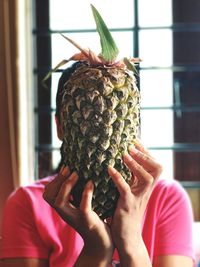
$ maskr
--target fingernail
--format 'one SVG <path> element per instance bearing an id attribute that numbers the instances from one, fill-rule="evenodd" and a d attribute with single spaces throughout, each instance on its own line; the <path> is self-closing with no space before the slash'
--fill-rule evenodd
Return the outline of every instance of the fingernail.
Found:
<path id="1" fill-rule="evenodd" d="M 87 183 L 87 185 L 86 185 L 88 189 L 93 189 L 94 185 L 92 181 L 93 180 L 89 180 Z"/>
<path id="2" fill-rule="evenodd" d="M 123 155 L 123 158 L 128 161 L 132 161 L 133 159 L 126 151 Z"/>
<path id="3" fill-rule="evenodd" d="M 129 153 L 133 155 L 137 154 L 138 150 L 133 146 L 130 146 L 129 149 Z"/>
<path id="4" fill-rule="evenodd" d="M 136 144 L 141 144 L 141 142 L 140 138 L 135 137 L 137 138 L 134 140 L 135 145 Z"/>
<path id="5" fill-rule="evenodd" d="M 59 173 L 63 173 L 62 172 L 65 167 L 65 165 L 61 165 L 63 166 L 61 167 Z"/>
<path id="6" fill-rule="evenodd" d="M 71 179 L 75 179 L 75 181 L 78 177 L 78 176 L 77 172 L 73 172 L 70 176 L 69 178 Z"/>
<path id="7" fill-rule="evenodd" d="M 115 168 L 113 168 L 110 164 L 108 167 L 108 171 L 113 174 L 115 174 L 117 172 Z"/>
<path id="8" fill-rule="evenodd" d="M 69 168 L 67 166 L 63 165 L 60 170 L 60 174 L 63 176 L 66 176 L 68 174 L 69 170 Z"/>

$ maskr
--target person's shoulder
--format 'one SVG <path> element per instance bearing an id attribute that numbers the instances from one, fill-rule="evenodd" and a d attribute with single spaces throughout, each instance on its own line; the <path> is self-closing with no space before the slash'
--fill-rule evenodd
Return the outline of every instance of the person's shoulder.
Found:
<path id="1" fill-rule="evenodd" d="M 171 194 L 173 195 L 175 193 L 185 193 L 185 190 L 179 181 L 172 179 L 159 179 L 156 183 L 153 191 L 157 192 L 155 193 L 161 192 L 165 192 L 165 194 Z"/>
<path id="2" fill-rule="evenodd" d="M 52 175 L 38 180 L 30 184 L 25 186 L 21 186 L 15 189 L 9 196 L 7 200 L 7 202 L 11 203 L 14 202 L 19 202 L 28 200 L 28 198 L 32 198 L 40 199 L 44 190 L 45 185 L 47 184 L 55 178 L 55 175 Z"/>
<path id="3" fill-rule="evenodd" d="M 44 188 L 45 186 L 46 185 L 50 182 L 55 178 L 56 174 L 54 174 L 49 176 L 48 176 L 37 180 L 33 183 L 24 187 L 25 189 L 28 188 Z"/>
<path id="4" fill-rule="evenodd" d="M 185 205 L 190 205 L 190 201 L 189 196 L 185 189 L 178 180 L 174 180 L 161 179 L 156 182 L 151 198 L 152 202 L 157 203 L 158 206 L 165 206 L 167 205 L 168 207 L 173 206 L 177 206 L 181 207 Z"/>

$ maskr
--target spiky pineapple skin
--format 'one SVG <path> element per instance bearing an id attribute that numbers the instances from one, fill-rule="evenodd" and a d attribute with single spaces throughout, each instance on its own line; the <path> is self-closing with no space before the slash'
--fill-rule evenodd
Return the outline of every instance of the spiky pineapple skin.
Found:
<path id="1" fill-rule="evenodd" d="M 61 151 L 62 159 L 71 171 L 77 171 L 79 179 L 72 192 L 73 199 L 73 203 L 77 208 L 80 203 L 82 193 L 86 183 L 91 179 L 95 186 L 92 203 L 94 211 L 103 219 L 112 216 L 114 211 L 119 194 L 107 171 L 108 165 L 114 166 L 122 175 L 125 180 L 129 182 L 131 178 L 131 173 L 123 162 L 122 157 L 123 153 L 127 151 L 129 146 L 133 143 L 136 137 L 139 123 L 140 103 L 140 95 L 136 84 L 136 80 L 132 73 L 123 68 L 115 67 L 91 66 L 87 63 L 81 62 L 65 84 L 62 102 L 61 123 L 64 135 Z"/>

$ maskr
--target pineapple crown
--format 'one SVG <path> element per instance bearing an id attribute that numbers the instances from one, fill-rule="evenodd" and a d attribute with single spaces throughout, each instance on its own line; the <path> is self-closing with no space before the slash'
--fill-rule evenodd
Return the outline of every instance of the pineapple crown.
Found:
<path id="1" fill-rule="evenodd" d="M 135 74 L 138 74 L 135 67 L 135 63 L 139 63 L 141 60 L 138 58 L 131 58 L 129 59 L 126 57 L 121 60 L 117 61 L 116 60 L 119 53 L 119 50 L 110 32 L 100 14 L 96 8 L 91 4 L 91 7 L 94 18 L 96 24 L 96 28 L 100 38 L 101 47 L 102 51 L 98 56 L 92 50 L 83 48 L 73 40 L 66 36 L 62 34 L 61 35 L 68 41 L 77 48 L 81 52 L 74 54 L 71 58 L 62 60 L 53 70 L 46 75 L 43 81 L 46 81 L 51 75 L 55 71 L 70 61 L 84 61 L 88 62 L 91 66 L 102 66 L 107 68 L 112 67 L 117 67 L 126 68 L 131 71 Z"/>

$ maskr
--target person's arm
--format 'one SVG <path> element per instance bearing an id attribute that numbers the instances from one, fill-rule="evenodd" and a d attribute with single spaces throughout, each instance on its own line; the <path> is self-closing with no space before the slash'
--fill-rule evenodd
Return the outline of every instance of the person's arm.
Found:
<path id="1" fill-rule="evenodd" d="M 112 238 L 113 238 L 115 246 L 117 247 L 120 259 L 120 266 L 125 267 L 180 267 L 193 267 L 193 262 L 190 257 L 175 255 L 158 256 L 154 257 L 153 266 L 150 260 L 148 253 L 142 238 L 141 231 L 142 219 L 155 182 L 159 176 L 162 170 L 161 166 L 156 162 L 142 146 L 139 142 L 136 146 L 137 149 L 130 149 L 130 155 L 124 155 L 124 161 L 125 163 L 134 175 L 132 183 L 129 187 L 120 174 L 120 173 L 111 167 L 109 168 L 109 172 L 119 191 L 120 195 L 115 213 L 111 223 Z"/>
<path id="2" fill-rule="evenodd" d="M 16 258 L 18 259 L 12 258 L 14 259 L 8 259 L 0 260 L 0 267 L 49 267 L 48 261 L 46 260 L 40 259 L 22 258 Z"/>
<path id="3" fill-rule="evenodd" d="M 70 197 L 71 191 L 78 179 L 77 173 L 70 174 L 69 169 L 65 167 L 57 177 L 50 183 L 46 186 L 45 191 L 43 195 L 44 199 L 55 209 L 62 219 L 75 229 L 82 237 L 84 241 L 84 246 L 74 266 L 77 267 L 93 266 L 98 267 L 107 267 L 111 261 L 114 249 L 110 231 L 109 226 L 102 221 L 99 217 L 92 209 L 91 203 L 92 201 L 92 196 L 94 187 L 91 181 L 88 182 L 83 192 L 82 197 L 81 203 L 79 208 L 75 208 L 70 202 Z"/>
<path id="4" fill-rule="evenodd" d="M 134 240 L 134 245 L 123 247 L 119 245 L 118 246 L 118 251 L 120 259 L 120 266 L 125 267 L 152 267 L 152 266 L 147 250 L 140 234 L 139 233 L 135 233 L 135 238 L 134 236 L 135 242 Z"/>
<path id="5" fill-rule="evenodd" d="M 140 151 L 134 148 L 131 148 L 129 154 L 128 153 L 124 155 L 124 162 L 133 174 L 133 177 L 130 185 L 127 184 L 119 172 L 111 166 L 108 170 L 120 194 L 120 195 L 111 225 L 111 231 L 113 240 L 119 254 L 121 267 L 151 267 L 152 265 L 146 248 L 142 238 L 141 231 L 143 216 L 156 179 L 158 178 L 162 170 L 161 166 L 150 156 L 148 152 L 140 148 Z"/>

